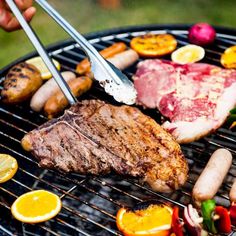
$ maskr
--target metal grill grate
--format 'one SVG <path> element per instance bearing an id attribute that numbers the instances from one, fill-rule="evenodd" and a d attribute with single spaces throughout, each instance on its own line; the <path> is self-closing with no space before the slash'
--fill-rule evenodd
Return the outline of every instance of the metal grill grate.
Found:
<path id="1" fill-rule="evenodd" d="M 181 207 L 191 202 L 191 190 L 198 176 L 208 159 L 210 154 L 217 148 L 226 147 L 232 152 L 234 159 L 232 167 L 216 198 L 217 202 L 225 206 L 229 205 L 228 193 L 233 180 L 236 176 L 236 134 L 224 128 L 220 128 L 216 133 L 197 142 L 182 146 L 183 151 L 189 162 L 190 174 L 188 181 L 182 189 L 170 194 L 159 194 L 131 179 L 125 179 L 113 174 L 102 177 L 87 177 L 77 174 L 70 174 L 66 175 L 50 170 L 39 168 L 35 159 L 21 148 L 20 141 L 24 134 L 48 120 L 44 115 L 33 112 L 27 103 L 15 106 L 8 106 L 0 103 L 0 153 L 7 153 L 13 155 L 18 161 L 20 168 L 12 180 L 0 185 L 0 235 L 103 235 L 121 235 L 115 225 L 115 215 L 120 206 L 132 206 L 137 203 L 150 199 L 170 202 Z M 23 224 L 13 219 L 10 212 L 10 206 L 18 196 L 33 189 L 46 189 L 59 195 L 63 203 L 63 208 L 59 215 L 54 219 L 42 224 L 32 225 Z M 154 33 L 171 33 L 178 39 L 178 47 L 187 44 L 187 27 L 181 26 L 146 26 L 121 29 L 92 34 L 88 37 L 95 47 L 100 50 L 116 42 L 122 41 L 128 44 L 132 37 L 146 33 L 150 31 Z M 76 43 L 71 40 L 57 44 L 49 49 L 51 56 L 61 62 L 62 70 L 75 71 L 76 64 L 83 58 L 84 54 Z M 227 47 L 236 43 L 236 31 L 218 28 L 218 38 L 214 47 L 206 49 L 205 62 L 220 65 L 219 61 L 220 55 Z M 102 89 L 95 84 L 92 90 L 86 95 L 81 98 L 98 98 L 114 103 L 113 99 L 104 93 Z M 0 74 L 0 89 L 5 75 L 10 67 L 16 63 L 36 55 L 33 53 L 7 66 Z M 162 118 L 158 112 L 153 110 L 142 111 L 160 122 Z M 135 69 L 135 65 L 124 71 L 130 77 Z"/>

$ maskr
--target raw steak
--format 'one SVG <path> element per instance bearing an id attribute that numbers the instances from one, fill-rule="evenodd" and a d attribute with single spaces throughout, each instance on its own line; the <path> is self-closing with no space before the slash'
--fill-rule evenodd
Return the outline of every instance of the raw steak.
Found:
<path id="1" fill-rule="evenodd" d="M 202 63 L 196 63 L 184 65 L 180 65 L 170 61 L 154 59 L 156 60 L 146 60 L 139 63 L 137 71 L 133 78 L 135 87 L 138 93 L 137 103 L 149 108 L 158 108 L 161 113 L 171 121 L 164 122 L 163 127 L 173 135 L 179 143 L 187 143 L 198 139 L 214 131 L 222 125 L 227 117 L 230 110 L 236 105 L 236 70 L 223 69 L 219 67 Z"/>

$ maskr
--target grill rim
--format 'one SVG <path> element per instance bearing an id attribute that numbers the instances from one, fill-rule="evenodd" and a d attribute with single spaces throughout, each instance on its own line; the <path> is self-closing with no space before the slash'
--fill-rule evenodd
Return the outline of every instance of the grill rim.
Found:
<path id="1" fill-rule="evenodd" d="M 131 26 L 127 26 L 114 28 L 103 30 L 93 32 L 89 33 L 83 34 L 86 39 L 90 40 L 94 38 L 99 38 L 110 35 L 116 35 L 124 33 L 131 33 L 137 31 L 141 31 L 162 30 L 187 30 L 194 24 L 143 24 L 145 25 Z M 21 57 L 15 60 L 2 68 L 2 70 L 0 74 L 5 75 L 5 74 L 10 68 L 16 64 L 38 55 L 37 51 L 32 51 Z M 65 46 L 76 42 L 72 39 L 70 38 L 66 38 L 68 39 L 58 41 L 47 46 L 46 45 L 46 50 L 50 52 L 54 50 L 63 44 Z M 236 36 L 236 29 L 229 27 L 219 26 L 215 26 L 213 25 L 217 33 L 231 34 L 235 34 Z"/>

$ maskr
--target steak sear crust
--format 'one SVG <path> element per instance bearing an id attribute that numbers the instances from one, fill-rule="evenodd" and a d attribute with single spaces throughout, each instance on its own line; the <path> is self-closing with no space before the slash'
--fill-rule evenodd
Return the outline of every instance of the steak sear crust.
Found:
<path id="1" fill-rule="evenodd" d="M 124 105 L 120 106 L 114 106 L 98 100 L 85 100 L 65 111 L 64 115 L 57 119 L 53 119 L 27 134 L 22 140 L 22 145 L 24 149 L 31 152 L 39 161 L 40 166 L 48 168 L 59 169 L 66 172 L 78 172 L 82 174 L 92 174 L 96 175 L 105 174 L 114 171 L 119 174 L 138 178 L 144 182 L 147 182 L 155 191 L 168 192 L 172 191 L 180 187 L 186 182 L 188 170 L 188 165 L 183 155 L 180 147 L 173 137 L 152 119 L 144 114 L 136 108 Z"/>

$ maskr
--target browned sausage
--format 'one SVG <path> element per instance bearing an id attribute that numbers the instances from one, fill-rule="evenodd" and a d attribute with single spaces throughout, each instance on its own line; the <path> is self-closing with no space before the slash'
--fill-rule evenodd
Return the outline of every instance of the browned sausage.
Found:
<path id="1" fill-rule="evenodd" d="M 131 49 L 130 49 L 123 52 L 117 54 L 112 57 L 107 59 L 110 62 L 119 69 L 122 70 L 123 70 L 135 63 L 139 58 L 139 56 L 137 52 Z"/>
<path id="2" fill-rule="evenodd" d="M 111 62 L 114 66 L 121 70 L 123 70 L 135 63 L 139 58 L 139 56 L 137 52 L 131 49 L 124 51 L 113 56 L 114 57 L 107 58 L 107 61 Z M 93 73 L 91 72 L 89 72 L 85 74 L 91 78 L 93 78 Z"/>
<path id="3" fill-rule="evenodd" d="M 104 58 L 108 58 L 114 56 L 114 55 L 124 51 L 126 48 L 126 47 L 125 43 L 121 42 L 117 42 L 119 43 L 115 43 L 109 47 L 106 48 L 100 51 L 100 53 Z M 77 73 L 82 74 L 88 73 L 90 70 L 90 63 L 87 58 L 83 60 L 77 65 L 76 70 Z"/>
<path id="4" fill-rule="evenodd" d="M 61 91 L 58 91 L 48 99 L 46 103 L 45 102 L 44 110 L 49 119 L 53 118 L 56 114 L 60 113 L 68 104 L 68 101 L 64 95 Z M 77 97 L 81 95 L 90 89 L 92 84 L 92 80 L 90 77 L 84 76 L 80 76 L 82 77 L 79 77 L 69 81 L 68 84 L 73 94 Z"/>
<path id="5" fill-rule="evenodd" d="M 206 166 L 199 177 L 193 189 L 193 197 L 194 199 L 197 204 L 205 200 L 207 200 L 213 198 L 217 192 L 221 185 L 224 179 L 227 174 L 230 167 L 232 163 L 232 156 L 230 152 L 226 149 L 217 149 L 212 155 Z"/>
<path id="6" fill-rule="evenodd" d="M 32 97 L 31 100 L 30 105 L 31 109 L 38 112 L 42 110 L 47 100 L 55 93 L 60 90 L 60 89 L 57 83 L 54 78 L 51 78 L 42 85 L 36 92 Z M 76 78 L 76 76 L 73 72 L 67 71 L 63 72 L 61 74 L 66 82 Z"/>

